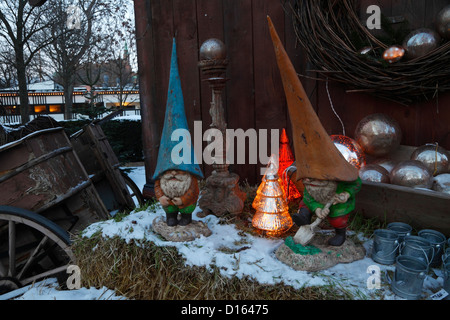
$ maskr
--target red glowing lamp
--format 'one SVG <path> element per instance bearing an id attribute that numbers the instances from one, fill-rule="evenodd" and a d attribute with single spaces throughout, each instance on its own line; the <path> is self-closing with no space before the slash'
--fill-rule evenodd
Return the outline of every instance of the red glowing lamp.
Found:
<path id="1" fill-rule="evenodd" d="M 295 158 L 289 144 L 289 139 L 284 128 L 283 128 L 280 139 L 279 156 L 279 166 L 278 173 L 279 177 L 285 177 L 285 171 L 288 167 L 292 165 L 295 160 Z M 291 202 L 299 198 L 301 198 L 301 194 L 298 190 L 293 182 L 289 179 L 282 179 L 282 184 L 287 194 L 287 201 Z"/>

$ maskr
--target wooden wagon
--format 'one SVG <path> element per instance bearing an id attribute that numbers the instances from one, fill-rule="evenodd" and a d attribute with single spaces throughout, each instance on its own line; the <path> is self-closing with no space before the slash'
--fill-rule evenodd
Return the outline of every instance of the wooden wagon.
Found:
<path id="1" fill-rule="evenodd" d="M 73 254 L 70 247 L 71 242 L 70 235 L 79 232 L 94 222 L 111 218 L 110 211 L 134 207 L 133 195 L 137 196 L 139 202 L 142 197 L 138 188 L 129 178 L 123 175 L 118 167 L 118 162 L 99 126 L 89 125 L 71 141 L 61 127 L 37 131 L 13 142 L 0 146 L 0 294 L 31 283 L 40 279 L 65 273 L 68 263 L 75 263 Z"/>
<path id="2" fill-rule="evenodd" d="M 134 182 L 119 167 L 120 164 L 117 157 L 109 143 L 98 122 L 87 125 L 81 130 L 70 137 L 71 142 L 81 161 L 107 209 L 111 212 L 116 212 L 121 210 L 134 208 L 137 204 L 144 204 L 144 199 L 141 192 Z"/>

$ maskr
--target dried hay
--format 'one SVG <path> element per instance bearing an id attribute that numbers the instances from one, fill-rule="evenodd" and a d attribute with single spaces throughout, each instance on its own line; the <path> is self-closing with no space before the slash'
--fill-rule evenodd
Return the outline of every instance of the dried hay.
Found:
<path id="1" fill-rule="evenodd" d="M 228 278 L 221 275 L 219 269 L 212 266 L 212 271 L 202 267 L 186 267 L 183 259 L 174 247 L 159 247 L 151 243 L 127 243 L 122 239 L 117 238 L 107 239 L 95 234 L 91 239 L 79 238 L 74 241 L 73 249 L 77 260 L 76 262 L 82 272 L 81 276 L 82 286 L 87 287 L 101 287 L 105 286 L 130 299 L 143 300 L 294 300 L 300 299 L 315 300 L 347 299 L 346 293 L 330 286 L 314 287 L 306 287 L 299 290 L 287 285 L 281 284 L 274 286 L 261 284 L 249 278 L 240 279 L 236 277 Z"/>

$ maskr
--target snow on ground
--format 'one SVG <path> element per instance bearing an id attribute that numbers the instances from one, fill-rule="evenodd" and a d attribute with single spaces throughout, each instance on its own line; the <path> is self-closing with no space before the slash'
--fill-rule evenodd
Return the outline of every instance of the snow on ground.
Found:
<path id="1" fill-rule="evenodd" d="M 136 240 L 152 241 L 159 246 L 171 246 L 176 247 L 189 266 L 202 266 L 209 268 L 214 264 L 224 276 L 229 277 L 235 276 L 240 278 L 248 276 L 261 283 L 274 285 L 282 283 L 298 288 L 309 286 L 333 285 L 349 293 L 356 299 L 367 299 L 372 300 L 381 299 L 394 300 L 401 299 L 390 292 L 387 271 L 391 274 L 395 270 L 395 266 L 385 266 L 374 262 L 370 257 L 371 239 L 363 239 L 367 253 L 364 259 L 348 264 L 340 264 L 324 271 L 312 273 L 303 271 L 297 271 L 284 264 L 275 257 L 275 250 L 282 244 L 282 240 L 257 237 L 241 232 L 233 225 L 227 225 L 219 224 L 219 218 L 212 215 L 202 218 L 197 218 L 194 211 L 193 219 L 202 221 L 207 224 L 212 233 L 210 237 L 202 237 L 190 242 L 178 242 L 164 241 L 152 231 L 152 223 L 155 218 L 165 215 L 161 207 L 157 206 L 146 211 L 133 212 L 118 222 L 111 220 L 94 223 L 85 230 L 84 236 L 88 237 L 97 232 L 101 232 L 104 237 L 121 236 L 125 241 Z M 48 284 L 35 285 L 17 299 L 68 299 L 77 300 L 100 299 L 120 299 L 124 297 L 115 296 L 114 291 L 109 291 L 105 288 L 99 290 L 91 288 L 82 288 L 78 290 L 64 291 L 58 291 L 55 287 L 55 282 Z M 436 276 L 432 278 L 430 273 L 425 280 L 423 293 L 427 296 L 443 287 L 443 277 L 439 270 L 435 269 Z M 145 181 L 145 167 L 136 167 L 128 174 L 142 190 Z M 368 270 L 374 266 L 378 267 L 380 271 L 381 288 L 369 289 L 368 284 L 372 275 Z"/>
<path id="2" fill-rule="evenodd" d="M 58 284 L 56 278 L 50 278 L 26 287 L 4 295 L 2 299 L 0 295 L 0 300 L 5 300 L 9 299 L 10 297 L 16 300 L 125 300 L 126 298 L 116 295 L 115 291 L 109 289 L 105 287 L 100 289 L 92 288 L 83 288 L 72 290 L 58 290 Z M 18 292 L 23 295 L 18 296 Z"/>

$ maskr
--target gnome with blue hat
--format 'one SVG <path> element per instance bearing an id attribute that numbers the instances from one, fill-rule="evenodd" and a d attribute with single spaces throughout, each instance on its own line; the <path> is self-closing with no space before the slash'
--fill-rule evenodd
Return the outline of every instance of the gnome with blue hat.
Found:
<path id="1" fill-rule="evenodd" d="M 180 141 L 173 141 L 173 135 L 174 131 L 188 133 L 188 127 L 185 113 L 183 97 L 178 69 L 175 38 L 173 44 L 169 85 L 164 127 L 163 129 L 155 172 L 153 178 L 155 181 L 155 194 L 162 206 L 166 214 L 166 224 L 173 227 L 179 225 L 186 226 L 192 222 L 192 213 L 196 207 L 199 194 L 198 179 L 204 177 L 196 160 L 192 144 L 190 140 L 190 135 L 181 135 L 185 148 L 179 148 Z M 177 218 L 180 213 L 181 215 L 180 219 Z"/>

